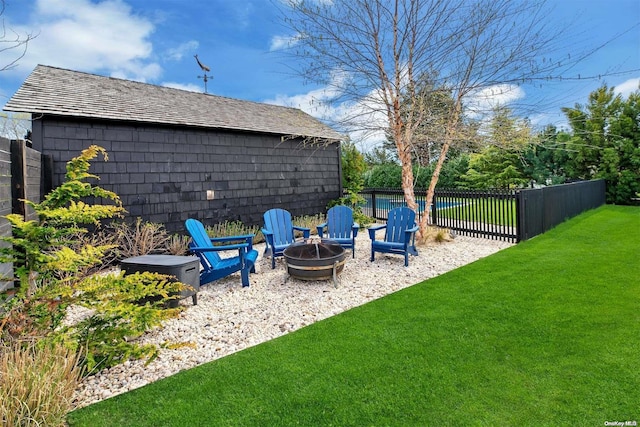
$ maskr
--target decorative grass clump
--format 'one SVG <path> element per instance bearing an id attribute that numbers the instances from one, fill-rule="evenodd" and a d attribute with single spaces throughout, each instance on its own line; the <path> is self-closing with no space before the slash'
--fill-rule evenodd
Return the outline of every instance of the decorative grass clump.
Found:
<path id="1" fill-rule="evenodd" d="M 504 425 L 552 426 L 559 425 L 602 425 L 607 421 L 638 420 L 640 332 L 640 281 L 638 274 L 640 231 L 640 208 L 634 207 L 606 206 L 581 215 L 540 236 L 476 262 L 268 342 L 70 413 L 70 426 L 289 425 L 391 426 Z"/>
<path id="2" fill-rule="evenodd" d="M 294 217 L 292 221 L 294 225 L 301 227 L 309 228 L 311 230 L 311 234 L 317 234 L 317 229 L 316 227 L 325 221 L 325 214 L 318 214 L 316 215 L 309 215 Z"/>
<path id="3" fill-rule="evenodd" d="M 255 244 L 264 242 L 264 237 L 261 231 L 262 226 L 250 226 L 246 225 L 240 221 L 224 221 L 224 222 L 216 224 L 212 226 L 205 226 L 207 233 L 210 237 L 224 237 L 251 234 L 255 235 L 253 242 Z M 316 226 L 324 222 L 325 218 L 324 214 L 318 214 L 316 215 L 310 215 L 294 217 L 292 219 L 292 223 L 297 226 L 310 228 L 312 234 L 317 233 Z"/>
<path id="4" fill-rule="evenodd" d="M 4 344 L 0 349 L 0 420 L 3 426 L 64 426 L 66 413 L 71 409 L 74 390 L 79 383 L 81 372 L 77 365 L 78 357 L 76 353 L 61 346 L 38 346 L 26 343 L 13 342 Z"/>
<path id="5" fill-rule="evenodd" d="M 248 226 L 239 221 L 224 221 L 224 222 L 215 224 L 212 226 L 205 226 L 207 233 L 210 237 L 223 237 L 243 235 L 254 234 L 253 244 L 265 241 L 259 226 Z"/>
<path id="6" fill-rule="evenodd" d="M 451 231 L 447 229 L 439 227 L 433 226 L 428 226 L 426 232 L 422 238 L 416 240 L 418 245 L 425 245 L 431 242 L 438 243 L 442 243 L 447 242 L 452 240 Z"/>

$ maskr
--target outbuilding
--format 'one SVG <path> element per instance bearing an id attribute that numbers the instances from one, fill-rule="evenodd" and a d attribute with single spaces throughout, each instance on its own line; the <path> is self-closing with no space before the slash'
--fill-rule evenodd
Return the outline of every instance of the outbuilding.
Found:
<path id="1" fill-rule="evenodd" d="M 64 179 L 66 162 L 92 144 L 104 147 L 109 155 L 109 162 L 93 162 L 91 172 L 99 176 L 101 186 L 118 194 L 129 216 L 164 224 L 169 232 L 182 231 L 186 218 L 196 218 L 208 224 L 239 220 L 246 224 L 259 225 L 265 210 L 278 207 L 289 210 L 294 216 L 315 214 L 326 210 L 326 203 L 341 196 L 340 142 L 344 136 L 299 109 L 240 100 L 46 66 L 38 65 L 3 108 L 7 111 L 30 113 L 32 117 L 32 147 L 54 160 L 49 183 L 55 187 Z"/>

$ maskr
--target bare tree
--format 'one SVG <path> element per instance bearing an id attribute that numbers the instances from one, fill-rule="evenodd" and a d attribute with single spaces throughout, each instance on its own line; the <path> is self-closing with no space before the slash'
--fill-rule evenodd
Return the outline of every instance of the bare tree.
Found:
<path id="1" fill-rule="evenodd" d="M 413 162 L 418 166 L 429 166 L 439 158 L 441 150 L 446 138 L 446 131 L 448 119 L 454 100 L 454 96 L 450 88 L 436 86 L 437 79 L 432 75 L 427 75 L 417 82 L 417 92 L 418 96 L 411 99 L 401 101 L 401 108 L 408 104 L 409 108 L 409 115 L 415 108 L 416 101 L 422 103 L 419 109 L 422 113 L 421 121 L 416 126 L 413 132 L 412 139 L 409 143 L 412 151 Z M 478 132 L 480 123 L 467 117 L 459 122 L 457 132 L 458 139 L 455 145 L 461 152 L 469 151 L 485 142 Z M 388 143 L 384 145 L 391 150 L 395 146 L 394 142 Z"/>
<path id="2" fill-rule="evenodd" d="M 419 79 L 426 74 L 434 78 L 433 87 L 446 89 L 451 95 L 451 102 L 446 102 L 447 114 L 435 121 L 432 131 L 441 142 L 427 196 L 427 206 L 431 205 L 441 169 L 450 148 L 459 141 L 467 138 L 463 124 L 465 112 L 478 113 L 479 105 L 473 101 L 482 93 L 499 93 L 516 89 L 521 84 L 562 75 L 569 59 L 574 63 L 582 57 L 556 59 L 551 57 L 565 55 L 562 50 L 567 41 L 558 29 L 553 28 L 544 0 L 345 0 L 319 1 L 287 0 L 286 25 L 295 32 L 289 50 L 302 65 L 299 70 L 308 81 L 331 87 L 324 100 L 350 106 L 339 123 L 347 130 L 388 131 L 394 142 L 402 168 L 402 187 L 407 205 L 417 211 L 412 170 L 412 151 L 418 134 L 424 138 L 424 129 L 431 117 L 428 91 L 420 90 Z M 426 231 L 429 215 L 424 215 L 420 225 L 420 234 Z"/>
<path id="3" fill-rule="evenodd" d="M 7 63 L 0 64 L 0 71 L 4 71 L 15 67 L 19 61 L 23 58 L 26 53 L 28 43 L 36 37 L 33 33 L 20 34 L 6 27 L 3 17 L 5 9 L 5 0 L 0 0 L 0 55 L 6 55 L 10 50 L 13 56 L 11 56 Z"/>
<path id="4" fill-rule="evenodd" d="M 26 113 L 10 113 L 0 112 L 0 137 L 4 137 L 9 139 L 24 140 L 29 138 L 27 136 L 31 129 L 31 115 Z"/>
<path id="5" fill-rule="evenodd" d="M 31 33 L 20 34 L 6 27 L 3 17 L 5 10 L 5 0 L 0 0 L 0 56 L 4 62 L 0 64 L 0 71 L 5 71 L 17 66 L 18 62 L 23 58 L 26 53 L 28 43 L 36 37 Z M 0 136 L 7 137 L 11 139 L 23 139 L 30 129 L 30 118 L 22 114 L 0 113 Z"/>

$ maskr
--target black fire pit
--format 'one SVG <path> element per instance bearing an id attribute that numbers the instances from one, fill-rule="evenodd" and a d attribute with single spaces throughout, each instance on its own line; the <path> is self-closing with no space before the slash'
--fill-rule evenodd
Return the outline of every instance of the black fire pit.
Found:
<path id="1" fill-rule="evenodd" d="M 283 254 L 286 261 L 289 275 L 295 278 L 305 280 L 324 280 L 333 278 L 334 283 L 337 287 L 337 275 L 343 271 L 346 260 L 346 254 L 345 249 L 336 242 L 324 239 L 319 241 L 307 240 L 293 244 L 284 250 Z"/>

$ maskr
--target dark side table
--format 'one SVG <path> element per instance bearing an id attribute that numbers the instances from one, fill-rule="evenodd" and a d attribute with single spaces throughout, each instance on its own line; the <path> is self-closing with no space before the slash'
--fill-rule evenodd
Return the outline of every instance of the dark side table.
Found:
<path id="1" fill-rule="evenodd" d="M 168 275 L 175 276 L 177 281 L 191 286 L 194 290 L 185 290 L 180 293 L 181 298 L 192 297 L 193 304 L 197 305 L 197 293 L 200 287 L 199 274 L 199 259 L 194 256 L 154 255 L 143 255 L 122 260 L 120 266 L 127 274 L 138 272 L 153 272 Z M 174 300 L 175 306 L 178 304 L 178 300 Z"/>

